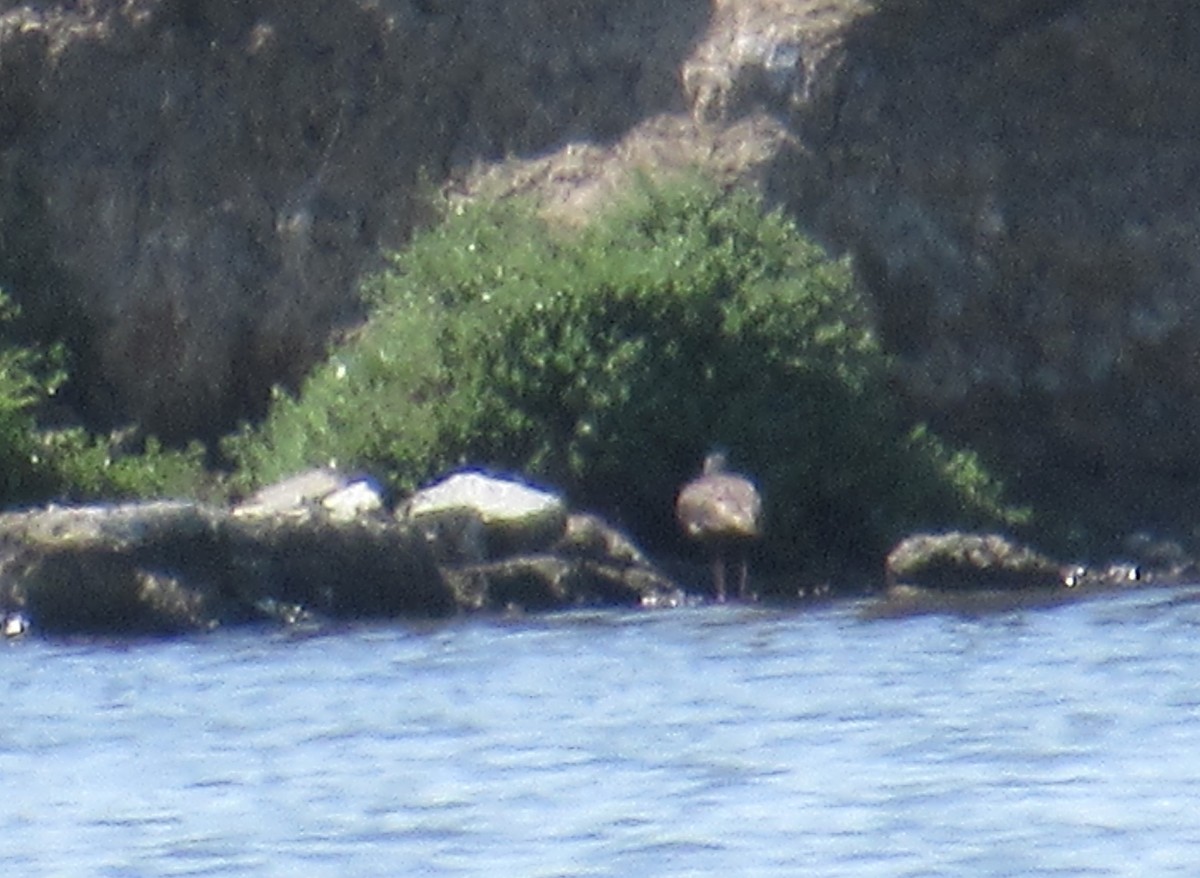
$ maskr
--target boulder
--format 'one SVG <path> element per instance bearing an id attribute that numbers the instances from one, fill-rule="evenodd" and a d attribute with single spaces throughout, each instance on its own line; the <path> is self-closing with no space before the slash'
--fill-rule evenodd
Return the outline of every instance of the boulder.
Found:
<path id="1" fill-rule="evenodd" d="M 561 496 L 522 483 L 471 471 L 454 474 L 415 494 L 403 507 L 401 517 L 424 535 L 461 607 L 470 610 L 547 610 L 581 606 L 627 606 L 662 607 L 679 605 L 683 595 L 673 581 L 661 574 L 628 537 L 593 514 L 569 514 Z"/>
<path id="2" fill-rule="evenodd" d="M 344 523 L 322 513 L 239 516 L 221 508 L 188 502 L 47 508 L 0 515 L 0 609 L 29 619 L 34 629 L 49 633 L 158 634 L 210 629 L 221 625 L 297 618 L 308 613 L 328 618 L 443 616 L 456 612 L 456 602 L 419 533 L 393 522 L 364 519 Z"/>
<path id="3" fill-rule="evenodd" d="M 457 608 L 454 596 L 445 582 L 421 533 L 398 523 L 365 518 L 345 522 L 320 513 L 307 517 L 283 516 L 260 518 L 229 518 L 225 523 L 228 574 L 241 604 L 257 607 L 298 607 L 326 618 L 435 617 L 453 614 Z"/>
<path id="4" fill-rule="evenodd" d="M 519 554 L 535 553 L 547 549 L 562 536 L 567 520 L 567 508 L 562 496 L 515 480 L 493 476 L 474 470 L 455 473 L 417 492 L 403 506 L 399 513 L 401 519 L 421 530 L 434 548 L 435 555 L 447 562 L 479 562 Z"/>
<path id="5" fill-rule="evenodd" d="M 321 502 L 323 507 L 334 521 L 349 521 L 382 511 L 385 507 L 382 491 L 372 481 L 365 479 L 359 479 L 324 497 Z"/>
<path id="6" fill-rule="evenodd" d="M 1163 586 L 1193 583 L 1199 567 L 1194 559 L 1183 559 L 1173 547 L 1147 564 L 1126 560 L 1114 560 L 1097 565 L 1065 564 L 998 534 L 949 533 L 913 535 L 899 543 L 886 558 L 887 590 L 882 600 L 867 605 L 862 612 L 868 617 L 879 618 L 928 613 L 974 615 L 1049 607 L 1091 597 L 1150 585 Z"/>
<path id="7" fill-rule="evenodd" d="M 1030 548 L 998 535 L 949 532 L 937 534 L 920 534 L 905 539 L 890 552 L 885 561 L 888 587 L 917 587 L 940 591 L 1016 590 L 1064 588 L 1064 566 Z"/>
<path id="8" fill-rule="evenodd" d="M 310 514 L 318 505 L 335 520 L 347 521 L 384 509 L 382 490 L 366 475 L 349 475 L 327 466 L 304 471 L 263 488 L 234 508 L 234 514 L 243 517 L 257 517 L 288 514 L 297 515 Z"/>
<path id="9" fill-rule="evenodd" d="M 220 510 L 188 502 L 160 502 L 156 503 L 48 508 L 0 515 L 0 606 L 27 617 L 36 629 L 44 632 L 167 633 L 211 627 L 231 611 L 214 561 L 221 555 Z M 188 571 L 183 579 L 176 571 Z"/>
<path id="10" fill-rule="evenodd" d="M 585 513 L 574 513 L 568 516 L 564 530 L 555 544 L 555 551 L 560 554 L 583 560 L 590 560 L 610 565 L 651 567 L 650 561 L 629 537 L 597 515 Z"/>

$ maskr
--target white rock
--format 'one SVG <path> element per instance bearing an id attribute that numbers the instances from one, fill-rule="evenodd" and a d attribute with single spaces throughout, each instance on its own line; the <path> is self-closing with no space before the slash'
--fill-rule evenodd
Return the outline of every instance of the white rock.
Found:
<path id="1" fill-rule="evenodd" d="M 350 521 L 364 515 L 378 511 L 383 507 L 383 499 L 378 489 L 367 480 L 360 480 L 351 483 L 345 487 L 330 494 L 322 499 L 322 506 L 328 511 L 331 518 L 337 521 Z"/>
<path id="2" fill-rule="evenodd" d="M 476 510 L 485 525 L 507 521 L 518 521 L 550 513 L 565 513 L 565 504 L 560 496 L 516 481 L 489 476 L 479 472 L 469 471 L 452 475 L 416 493 L 409 502 L 406 513 L 413 518 L 429 513 L 464 508 Z"/>
<path id="3" fill-rule="evenodd" d="M 435 546 L 435 555 L 460 556 L 465 561 L 523 551 L 535 551 L 545 548 L 561 536 L 566 525 L 567 511 L 563 498 L 555 493 L 535 488 L 517 481 L 490 476 L 474 470 L 454 474 L 416 493 L 405 506 L 402 515 L 409 521 L 424 528 L 431 543 L 447 541 L 455 545 Z M 470 524 L 474 519 L 482 528 L 482 535 L 476 525 Z"/>
<path id="4" fill-rule="evenodd" d="M 29 628 L 29 621 L 24 615 L 18 612 L 13 612 L 3 616 L 2 626 L 2 633 L 5 638 L 14 638 L 19 637 L 27 632 Z"/>
<path id="5" fill-rule="evenodd" d="M 335 470 L 327 468 L 318 468 L 299 473 L 263 488 L 234 509 L 234 514 L 248 516 L 276 514 L 299 510 L 307 504 L 321 500 L 348 485 L 346 477 Z"/>
<path id="6" fill-rule="evenodd" d="M 316 468 L 295 475 L 263 488 L 234 509 L 233 514 L 240 517 L 257 517 L 277 515 L 303 515 L 320 505 L 333 520 L 350 521 L 357 517 L 378 511 L 384 504 L 381 492 L 370 478 L 362 475 L 349 475 L 330 468 Z"/>

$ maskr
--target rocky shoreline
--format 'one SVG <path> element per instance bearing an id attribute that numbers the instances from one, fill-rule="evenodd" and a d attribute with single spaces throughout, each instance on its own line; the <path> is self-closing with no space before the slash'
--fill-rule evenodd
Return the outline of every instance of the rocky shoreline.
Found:
<path id="1" fill-rule="evenodd" d="M 15 633 L 167 635 L 266 622 L 284 625 L 364 618 L 444 618 L 463 611 L 548 610 L 582 605 L 663 606 L 681 602 L 683 593 L 623 536 L 593 516 L 568 513 L 559 498 L 518 483 L 462 473 L 418 495 L 394 513 L 386 510 L 370 482 L 320 470 L 294 477 L 231 509 L 187 501 L 43 508 L 0 515 L 0 611 Z"/>
<path id="2" fill-rule="evenodd" d="M 183 501 L 40 508 L 0 515 L 0 614 L 4 636 L 42 635 L 167 636 L 235 626 L 316 626 L 354 619 L 442 619 L 465 613 L 543 612 L 580 607 L 667 608 L 712 599 L 706 588 L 678 582 L 622 532 L 595 516 L 569 510 L 560 495 L 472 470 L 454 474 L 389 511 L 371 480 L 316 469 L 279 483 L 233 508 Z M 1152 566 L 1127 561 L 1094 568 L 1063 564 L 998 535 L 945 533 L 910 536 L 890 552 L 868 616 L 884 616 L 931 612 L 986 612 L 1025 606 L 1046 606 L 1114 590 L 1195 581 L 1196 564 L 1182 557 Z M 838 596 L 837 587 L 778 587 L 761 589 L 770 599 Z"/>

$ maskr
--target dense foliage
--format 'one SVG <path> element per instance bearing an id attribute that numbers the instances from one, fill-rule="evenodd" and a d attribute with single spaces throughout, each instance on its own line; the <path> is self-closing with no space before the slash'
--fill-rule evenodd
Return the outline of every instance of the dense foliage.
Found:
<path id="1" fill-rule="evenodd" d="M 267 422 L 230 440 L 225 449 L 250 482 L 263 482 L 319 462 L 371 468 L 402 491 L 464 462 L 520 472 L 567 490 L 575 503 L 609 514 L 652 543 L 673 539 L 672 505 L 675 492 L 713 444 L 726 447 L 734 463 L 757 478 L 767 493 L 771 556 L 782 561 L 876 553 L 898 534 L 917 525 L 981 523 L 1014 516 L 972 455 L 951 451 L 921 427 L 905 422 L 888 392 L 887 367 L 846 264 L 829 260 L 786 219 L 746 192 L 726 193 L 701 183 L 679 183 L 663 190 L 644 187 L 632 200 L 580 230 L 552 228 L 517 201 L 459 208 L 392 258 L 392 268 L 367 283 L 375 314 L 369 324 L 310 377 L 298 398 L 279 392 Z"/>
<path id="2" fill-rule="evenodd" d="M 49 358 L 27 348 L 0 339 L 0 496 L 8 503 L 17 503 L 39 498 L 51 488 L 53 481 L 39 464 L 34 406 L 44 397 L 53 393 L 61 381 L 61 375 Z M 0 324 L 8 324 L 17 312 L 7 298 L 0 292 Z"/>
<path id="3" fill-rule="evenodd" d="M 9 506 L 53 500 L 86 500 L 173 496 L 198 496 L 215 490 L 215 481 L 205 470 L 203 449 L 197 444 L 183 451 L 163 448 L 153 439 L 146 440 L 134 454 L 120 449 L 120 443 L 91 435 L 81 427 L 45 430 L 38 423 L 38 410 L 55 395 L 65 379 L 64 356 L 59 349 L 41 350 L 0 337 L 0 505 Z M 0 292 L 0 327 L 10 325 L 17 311 Z"/>

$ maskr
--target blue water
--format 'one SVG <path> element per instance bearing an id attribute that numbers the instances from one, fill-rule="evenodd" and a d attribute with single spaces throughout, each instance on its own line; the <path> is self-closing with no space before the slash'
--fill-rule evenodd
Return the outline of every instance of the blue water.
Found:
<path id="1" fill-rule="evenodd" d="M 1200 600 L 1186 589 L 1141 592 L 1053 609 L 971 619 L 940 616 L 865 621 L 854 604 L 784 611 L 749 607 L 701 607 L 674 611 L 578 613 L 528 619 L 460 621 L 437 627 L 369 626 L 313 637 L 229 632 L 187 640 L 130 644 L 23 641 L 0 644 L 5 712 L 0 717 L 0 871 L 7 875 L 590 876 L 1023 876 L 1196 875 L 1200 854 Z"/>

